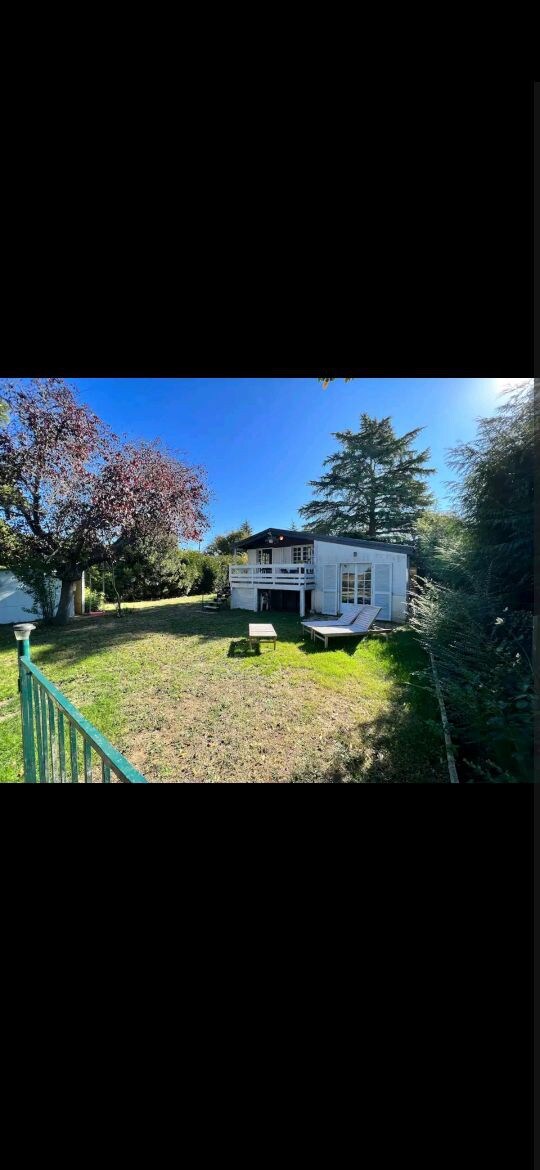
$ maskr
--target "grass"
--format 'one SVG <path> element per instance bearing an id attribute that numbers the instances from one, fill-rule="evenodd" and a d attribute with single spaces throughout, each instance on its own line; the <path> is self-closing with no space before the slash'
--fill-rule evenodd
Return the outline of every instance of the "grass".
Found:
<path id="1" fill-rule="evenodd" d="M 203 613 L 199 597 L 131 604 L 121 620 L 110 609 L 104 617 L 80 617 L 64 628 L 40 626 L 31 636 L 32 656 L 36 664 L 142 773 L 152 782 L 448 782 L 436 700 L 413 675 L 426 664 L 423 653 L 410 629 L 397 629 L 386 639 L 351 639 L 325 650 L 322 643 L 303 639 L 298 615 L 268 612 L 263 619 L 274 623 L 279 639 L 275 650 L 268 644 L 249 650 L 246 627 L 254 615 L 242 610 Z M 0 627 L 0 780 L 22 781 L 22 757 L 15 643 L 11 627 Z"/>

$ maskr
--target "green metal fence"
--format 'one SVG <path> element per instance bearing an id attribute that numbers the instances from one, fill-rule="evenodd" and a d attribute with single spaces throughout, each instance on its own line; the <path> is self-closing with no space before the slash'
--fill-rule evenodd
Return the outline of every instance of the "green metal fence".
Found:
<path id="1" fill-rule="evenodd" d="M 129 783 L 147 783 L 146 779 L 110 743 L 65 697 L 42 673 L 31 660 L 29 634 L 36 627 L 31 623 L 22 623 L 15 626 L 15 636 L 17 640 L 23 740 L 24 780 L 28 783 L 90 783 L 96 778 L 103 783 L 110 783 L 112 774 L 121 781 Z M 95 764 L 99 772 L 95 778 Z"/>

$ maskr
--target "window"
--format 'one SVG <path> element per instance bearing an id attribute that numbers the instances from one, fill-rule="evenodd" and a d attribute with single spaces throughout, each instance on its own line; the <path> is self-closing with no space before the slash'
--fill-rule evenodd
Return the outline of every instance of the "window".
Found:
<path id="1" fill-rule="evenodd" d="M 355 577 L 354 570 L 352 571 L 343 570 L 342 575 L 342 592 L 341 599 L 343 604 L 354 604 L 355 598 Z"/>
<path id="2" fill-rule="evenodd" d="M 256 554 L 257 564 L 268 565 L 272 565 L 272 549 L 257 549 Z"/>
<path id="3" fill-rule="evenodd" d="M 309 545 L 303 545 L 301 546 L 294 546 L 292 549 L 292 563 L 313 563 L 313 546 Z"/>
<path id="4" fill-rule="evenodd" d="M 358 604 L 371 604 L 371 566 L 365 567 L 364 571 L 360 572 L 361 566 L 358 566 L 359 570 L 357 576 L 357 600 Z"/>
<path id="5" fill-rule="evenodd" d="M 371 565 L 343 565 L 341 576 L 341 602 L 348 605 L 357 604 L 371 604 Z"/>

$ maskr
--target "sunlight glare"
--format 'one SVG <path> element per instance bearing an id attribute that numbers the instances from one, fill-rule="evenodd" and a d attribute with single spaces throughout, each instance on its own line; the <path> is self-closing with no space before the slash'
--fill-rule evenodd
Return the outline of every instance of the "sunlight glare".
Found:
<path id="1" fill-rule="evenodd" d="M 529 380 L 525 378 L 496 378 L 495 381 L 498 392 L 509 388 L 513 388 Z"/>

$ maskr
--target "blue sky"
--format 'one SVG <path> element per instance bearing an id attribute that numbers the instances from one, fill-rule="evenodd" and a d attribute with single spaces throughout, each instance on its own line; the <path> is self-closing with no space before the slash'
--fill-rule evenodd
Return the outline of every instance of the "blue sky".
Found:
<path id="1" fill-rule="evenodd" d="M 320 477 L 324 458 L 338 448 L 331 432 L 359 428 L 359 414 L 364 411 L 379 418 L 390 415 L 399 435 L 420 425 L 425 428 L 417 443 L 431 450 L 431 465 L 438 470 L 430 479 L 440 507 L 448 506 L 446 483 L 453 475 L 445 462 L 448 448 L 475 435 L 477 418 L 492 414 L 500 402 L 501 379 L 355 379 L 348 384 L 339 378 L 324 391 L 317 379 L 165 379 L 73 378 L 67 379 L 79 388 L 82 399 L 116 431 L 135 439 L 160 437 L 189 463 L 205 465 L 213 497 L 210 508 L 211 527 L 201 547 L 218 532 L 230 530 L 248 518 L 255 532 L 270 525 L 285 527 L 302 526 L 296 510 L 312 496 L 306 481 Z"/>

